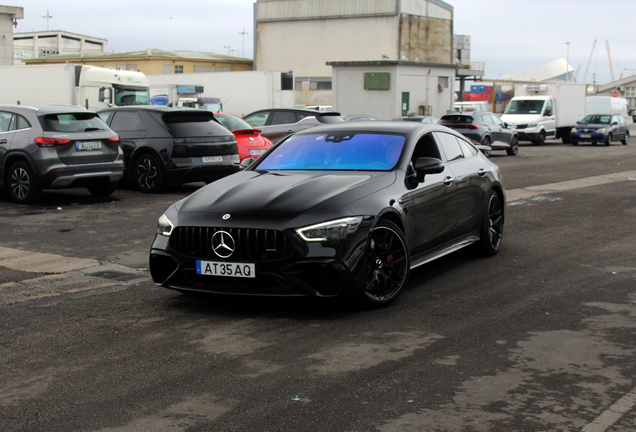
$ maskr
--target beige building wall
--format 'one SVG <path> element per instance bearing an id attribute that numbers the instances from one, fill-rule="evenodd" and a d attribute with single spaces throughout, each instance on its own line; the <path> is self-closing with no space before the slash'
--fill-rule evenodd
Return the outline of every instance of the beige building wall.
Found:
<path id="1" fill-rule="evenodd" d="M 13 65 L 13 59 L 14 55 L 13 50 L 13 37 L 14 23 L 17 23 L 17 19 L 23 19 L 24 15 L 23 7 L 4 6 L 0 6 L 0 65 L 4 66 Z"/>

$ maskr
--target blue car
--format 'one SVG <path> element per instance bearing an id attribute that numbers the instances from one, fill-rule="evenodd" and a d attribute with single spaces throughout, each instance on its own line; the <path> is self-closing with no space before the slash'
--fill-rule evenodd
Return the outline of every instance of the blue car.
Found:
<path id="1" fill-rule="evenodd" d="M 627 145 L 629 141 L 629 133 L 628 126 L 621 115 L 601 114 L 587 115 L 571 129 L 570 137 L 573 145 L 577 145 L 580 143 L 592 143 L 593 146 L 599 143 L 604 143 L 608 147 L 612 141 L 620 141 L 623 145 Z"/>

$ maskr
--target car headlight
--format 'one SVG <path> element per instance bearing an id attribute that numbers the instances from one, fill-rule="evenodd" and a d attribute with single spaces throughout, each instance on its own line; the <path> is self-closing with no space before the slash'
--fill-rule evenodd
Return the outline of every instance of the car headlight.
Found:
<path id="1" fill-rule="evenodd" d="M 606 128 L 600 128 L 595 132 L 600 133 L 606 133 Z"/>
<path id="2" fill-rule="evenodd" d="M 363 220 L 363 217 L 352 217 L 326 222 L 319 224 L 297 229 L 296 232 L 302 239 L 308 242 L 313 242 L 335 240 L 340 240 L 355 232 Z"/>
<path id="3" fill-rule="evenodd" d="M 164 213 L 158 220 L 157 226 L 157 233 L 164 236 L 169 237 L 171 234 L 174 228 L 173 224 Z"/>
<path id="4" fill-rule="evenodd" d="M 576 133 L 578 132 L 576 128 L 574 126 L 571 130 L 571 133 Z"/>
<path id="5" fill-rule="evenodd" d="M 533 127 L 537 127 L 538 125 L 538 123 L 530 123 L 529 122 L 528 127 L 532 128 Z"/>

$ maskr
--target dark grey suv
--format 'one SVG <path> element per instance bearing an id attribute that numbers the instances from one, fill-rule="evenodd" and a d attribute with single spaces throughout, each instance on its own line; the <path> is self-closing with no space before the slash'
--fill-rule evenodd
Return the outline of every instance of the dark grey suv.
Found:
<path id="1" fill-rule="evenodd" d="M 109 195 L 116 189 L 117 183 L 123 176 L 124 166 L 123 153 L 120 148 L 120 138 L 95 113 L 79 107 L 67 106 L 44 106 L 0 105 L 0 187 L 7 188 L 10 198 L 19 203 L 32 203 L 39 199 L 43 189 L 54 189 L 81 186 L 86 186 L 93 195 L 104 196 Z"/>
<path id="2" fill-rule="evenodd" d="M 118 107 L 101 110 L 97 112 L 111 128 L 120 135 L 125 158 L 126 170 L 124 180 L 133 181 L 142 192 L 151 193 L 158 192 L 169 183 L 180 183 L 202 181 L 208 183 L 238 171 L 240 166 L 236 136 L 220 124 L 214 117 L 213 113 L 207 110 L 147 105 Z"/>

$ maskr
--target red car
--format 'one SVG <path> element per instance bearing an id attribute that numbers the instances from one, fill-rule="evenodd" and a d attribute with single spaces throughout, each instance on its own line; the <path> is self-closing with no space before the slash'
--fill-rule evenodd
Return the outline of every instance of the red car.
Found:
<path id="1" fill-rule="evenodd" d="M 244 120 L 239 117 L 232 114 L 220 112 L 215 112 L 214 116 L 224 127 L 233 132 L 237 139 L 239 156 L 241 161 L 246 158 L 252 157 L 257 158 L 264 153 L 273 145 L 271 141 L 261 135 L 261 131 L 253 127 Z"/>

